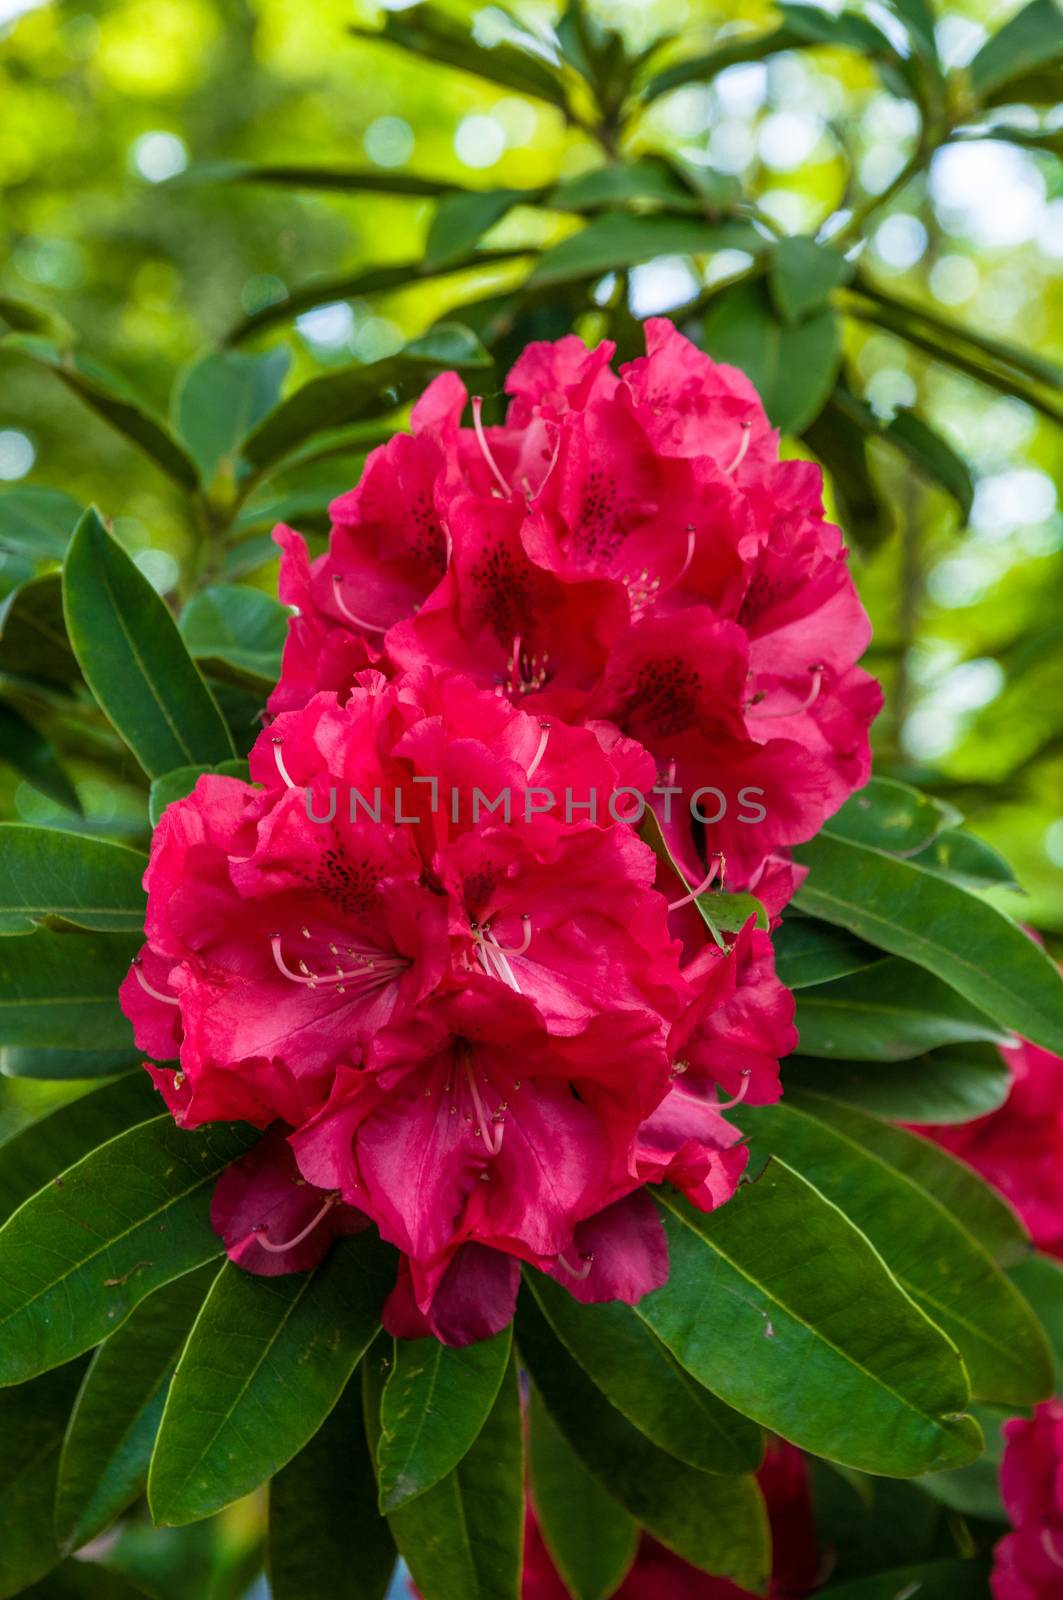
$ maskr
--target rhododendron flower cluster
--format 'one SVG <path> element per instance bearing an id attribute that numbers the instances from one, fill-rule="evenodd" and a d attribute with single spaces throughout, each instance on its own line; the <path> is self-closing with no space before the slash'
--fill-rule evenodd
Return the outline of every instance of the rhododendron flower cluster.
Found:
<path id="1" fill-rule="evenodd" d="M 414 410 L 411 430 L 370 455 L 360 485 L 334 503 L 330 549 L 311 564 L 300 535 L 280 528 L 282 598 L 296 608 L 269 719 L 250 756 L 250 783 L 208 774 L 161 818 L 148 871 L 147 942 L 121 993 L 140 1046 L 155 1059 L 154 1079 L 183 1126 L 236 1117 L 269 1131 L 218 1183 L 213 1216 L 232 1258 L 256 1273 L 311 1267 L 336 1236 L 373 1224 L 402 1254 L 385 1326 L 459 1343 L 491 1334 L 511 1319 L 522 1260 L 554 1276 L 581 1300 L 637 1299 L 667 1277 L 666 1240 L 645 1186 L 668 1180 L 704 1210 L 731 1197 L 747 1158 L 729 1107 L 778 1098 L 780 1057 L 795 1046 L 792 999 L 774 976 L 770 936 L 751 919 L 736 933 L 710 938 L 698 896 L 751 887 L 775 916 L 795 887 L 786 847 L 810 836 L 868 775 L 868 731 L 879 689 L 855 664 L 869 633 L 835 529 L 824 519 L 817 468 L 783 461 L 752 386 L 737 372 L 711 363 L 664 321 L 647 323 L 647 356 L 613 374 L 608 344 L 589 352 L 577 338 L 529 347 L 510 375 L 505 423 L 488 428 L 454 373 L 436 379 Z M 672 850 L 664 862 L 637 830 L 650 805 Z"/>
<path id="2" fill-rule="evenodd" d="M 996 1545 L 991 1583 L 994 1600 L 1059 1600 L 1063 1595 L 1063 1403 L 1055 1399 L 1039 1404 L 1032 1419 L 1016 1418 L 1004 1423 L 1005 1448 L 1001 1471 L 1001 1493 L 1013 1530 Z"/>

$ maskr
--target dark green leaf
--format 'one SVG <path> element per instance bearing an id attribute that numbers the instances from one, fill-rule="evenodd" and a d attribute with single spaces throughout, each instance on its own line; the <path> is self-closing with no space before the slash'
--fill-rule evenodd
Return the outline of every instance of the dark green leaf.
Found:
<path id="1" fill-rule="evenodd" d="M 576 212 L 592 211 L 624 206 L 632 202 L 657 202 L 672 211 L 696 211 L 702 209 L 699 199 L 681 179 L 669 164 L 657 156 L 646 156 L 623 165 L 605 165 L 571 178 L 562 179 L 546 196 L 543 203 L 550 208 Z"/>
<path id="2" fill-rule="evenodd" d="M 0 1459 L 0 1519 L 5 1533 L 0 1545 L 0 1598 L 18 1594 L 60 1562 L 52 1521 L 57 1468 L 67 1418 L 83 1373 L 83 1362 L 73 1362 L 32 1382 L 0 1392 L 0 1435 L 5 1443 Z"/>
<path id="3" fill-rule="evenodd" d="M 281 348 L 262 356 L 247 356 L 229 351 L 214 352 L 200 359 L 179 376 L 172 399 L 172 424 L 195 462 L 203 484 L 209 484 L 223 465 L 233 468 L 240 441 L 277 403 L 290 360 L 289 352 Z"/>
<path id="4" fill-rule="evenodd" d="M 969 132 L 969 138 L 1002 141 L 1030 150 L 1045 152 L 1063 160 L 1063 128 L 1032 130 L 1004 125 L 995 125 Z M 1017 95 L 1017 101 L 1024 100 L 1023 96 Z"/>
<path id="5" fill-rule="evenodd" d="M 538 56 L 527 53 L 516 45 L 504 39 L 492 45 L 480 44 L 465 24 L 436 5 L 425 3 L 400 11 L 385 12 L 383 28 L 378 32 L 356 27 L 350 30 L 364 39 L 394 44 L 431 63 L 445 64 L 559 107 L 565 106 L 565 95 L 559 76 L 554 69 Z"/>
<path id="6" fill-rule="evenodd" d="M 759 1428 L 691 1379 L 645 1324 L 624 1304 L 581 1305 L 544 1275 L 528 1273 L 529 1285 L 554 1332 L 600 1391 L 630 1423 L 667 1454 L 703 1471 L 718 1473 L 754 1472 L 760 1463 L 764 1442 Z"/>
<path id="7" fill-rule="evenodd" d="M 199 481 L 195 464 L 160 421 L 154 418 L 124 380 L 95 361 L 72 350 L 62 350 L 45 339 L 23 334 L 11 334 L 1 340 L 4 347 L 14 350 L 54 373 L 81 401 L 143 452 L 182 489 L 194 489 Z"/>
<path id="8" fill-rule="evenodd" d="M 64 565 L 63 594 L 68 631 L 89 688 L 148 775 L 155 778 L 185 763 L 222 761 L 236 754 L 216 703 L 186 649 L 169 610 L 120 545 L 107 532 L 97 513 L 89 510 L 77 528 Z"/>
<path id="9" fill-rule="evenodd" d="M 954 808 L 896 780 L 874 777 L 864 788 L 853 794 L 827 824 L 832 834 L 894 854 L 907 857 L 923 850 L 941 830 L 962 820 Z"/>
<path id="10" fill-rule="evenodd" d="M 95 1353 L 80 1389 L 66 1432 L 59 1469 L 56 1503 L 56 1532 L 62 1548 L 75 1551 L 107 1527 L 143 1490 L 166 1395 L 178 1356 L 215 1273 L 212 1263 L 174 1280 L 147 1297 L 126 1321 Z"/>
<path id="11" fill-rule="evenodd" d="M 718 945 L 722 942 L 719 935 L 726 933 L 738 933 L 752 917 L 757 928 L 767 932 L 771 923 L 763 903 L 753 895 L 746 892 L 709 891 L 696 897 L 697 906 Z"/>
<path id="12" fill-rule="evenodd" d="M 80 1558 L 72 1558 L 63 1562 L 38 1584 L 23 1592 L 24 1600 L 153 1600 L 148 1592 L 109 1566 L 90 1562 Z"/>
<path id="13" fill-rule="evenodd" d="M 429 229 L 425 246 L 424 264 L 427 268 L 437 270 L 454 265 L 461 261 L 491 227 L 507 214 L 512 207 L 528 197 L 525 190 L 500 188 L 486 191 L 444 197 L 440 202 Z M 537 194 L 533 191 L 530 198 L 535 199 Z"/>
<path id="14" fill-rule="evenodd" d="M 30 931 L 42 917 L 55 916 L 82 928 L 99 931 L 137 931 L 143 928 L 146 900 L 141 882 L 148 858 L 120 844 L 61 831 L 10 823 L 0 824 L 0 935 Z"/>
<path id="15" fill-rule="evenodd" d="M 871 1116 L 856 1116 L 849 1108 L 815 1095 L 817 1118 L 857 1137 L 864 1148 L 905 1175 L 959 1219 L 998 1265 L 1008 1267 L 1025 1257 L 1029 1251 L 1028 1235 L 1017 1217 L 1001 1196 L 967 1165 L 948 1154 L 933 1142 Z"/>
<path id="16" fill-rule="evenodd" d="M 25 781 L 45 795 L 73 812 L 80 814 L 82 809 L 77 793 L 62 767 L 53 748 L 33 725 L 8 706 L 0 704 L 0 758 L 12 766 Z"/>
<path id="17" fill-rule="evenodd" d="M 786 323 L 797 324 L 812 313 L 820 310 L 827 304 L 831 291 L 848 282 L 852 275 L 853 267 L 838 251 L 807 236 L 792 236 L 780 241 L 772 255 L 768 278 L 769 287 L 776 307 Z"/>
<path id="18" fill-rule="evenodd" d="M 7 1045 L 77 1049 L 89 1041 L 94 1049 L 129 1048 L 131 1028 L 119 1009 L 117 991 L 142 940 L 124 935 L 57 933 L 42 929 L 32 934 L 0 939 L 0 1027 Z"/>
<path id="19" fill-rule="evenodd" d="M 680 1199 L 666 1199 L 664 1210 L 670 1253 L 670 1281 L 638 1303 L 637 1311 L 692 1374 L 741 1411 L 803 1447 L 849 1466 L 890 1476 L 904 1476 L 972 1460 L 982 1445 L 976 1424 L 962 1414 L 968 1399 L 966 1380 L 954 1346 L 906 1296 L 871 1245 L 845 1216 L 801 1177 L 774 1159 L 758 1180 L 717 1211 L 702 1215 Z"/>
<path id="20" fill-rule="evenodd" d="M 496 1399 L 511 1354 L 512 1330 L 510 1326 L 495 1336 L 458 1350 L 444 1345 L 434 1338 L 395 1341 L 393 1359 L 381 1401 L 381 1433 L 377 1453 L 381 1514 L 393 1512 L 434 1486 L 456 1466 L 479 1435 Z"/>
<path id="21" fill-rule="evenodd" d="M 1025 1303 L 981 1247 L 956 1219 L 908 1176 L 875 1156 L 860 1140 L 867 1119 L 858 1110 L 847 1111 L 845 1128 L 817 1119 L 818 1097 L 789 1094 L 785 1105 L 744 1109 L 743 1121 L 756 1165 L 776 1154 L 839 1208 L 878 1250 L 894 1277 L 933 1323 L 954 1342 L 966 1364 L 974 1397 L 1005 1405 L 1032 1405 L 1051 1391 L 1051 1363 L 1043 1334 Z"/>
<path id="22" fill-rule="evenodd" d="M 785 918 L 773 936 L 776 974 L 788 988 L 797 989 L 844 977 L 872 966 L 881 960 L 880 953 L 872 947 L 817 919 L 792 915 Z"/>
<path id="23" fill-rule="evenodd" d="M 573 1600 L 606 1600 L 618 1587 L 631 1566 L 639 1544 L 639 1528 L 631 1516 L 603 1488 L 566 1441 L 535 1390 L 529 1404 L 529 1454 L 531 1490 L 543 1540 Z"/>
<path id="24" fill-rule="evenodd" d="M 380 1307 L 393 1279 L 394 1256 L 372 1233 L 338 1243 L 314 1271 L 271 1277 L 256 1276 L 227 1261 L 212 1288 L 181 1356 L 166 1403 L 149 1474 L 148 1497 L 156 1522 L 179 1525 L 208 1516 L 254 1489 L 295 1456 L 327 1416 L 378 1329 Z"/>
<path id="25" fill-rule="evenodd" d="M 1001 1025 L 1055 1053 L 1063 1053 L 1063 980 L 1050 958 L 1009 918 L 967 890 L 914 864 L 823 832 L 814 842 L 796 847 L 795 858 L 812 871 L 794 899 L 799 908 L 844 928 L 871 943 L 929 969 Z"/>
<path id="26" fill-rule="evenodd" d="M 932 974 L 903 960 L 894 957 L 830 983 L 801 989 L 798 998 L 796 1019 L 802 1055 L 854 1060 L 893 1061 L 908 1059 L 940 1046 L 975 1041 L 1007 1043 L 1009 1035 Z"/>
<path id="27" fill-rule="evenodd" d="M 58 1081 L 67 1080 L 79 1081 L 109 1078 L 128 1072 L 142 1064 L 144 1053 L 132 1047 L 124 1050 L 91 1050 L 74 1047 L 59 1048 L 6 1046 L 0 1049 L 0 1070 L 9 1077 Z"/>
<path id="28" fill-rule="evenodd" d="M 1002 1424 L 1014 1412 L 1005 1409 L 986 1406 L 972 1406 L 972 1411 L 984 1433 L 986 1444 L 985 1452 L 978 1460 L 964 1467 L 931 1474 L 917 1481 L 926 1493 L 942 1504 L 965 1515 L 1002 1523 L 1007 1521 L 1000 1494 L 1000 1468 L 1003 1449 Z"/>
<path id="29" fill-rule="evenodd" d="M 322 430 L 383 415 L 419 391 L 441 367 L 485 367 L 491 362 L 479 342 L 458 324 L 442 324 L 423 340 L 415 341 L 399 354 L 368 365 L 342 367 L 308 383 L 283 402 L 246 439 L 241 451 L 254 468 L 264 469 Z"/>
<path id="30" fill-rule="evenodd" d="M 763 283 L 753 282 L 736 285 L 715 296 L 703 327 L 703 345 L 714 358 L 740 367 L 756 386 L 771 420 L 781 431 L 797 435 L 814 421 L 832 390 L 840 368 L 841 350 L 837 320 L 830 310 L 819 311 L 795 326 L 784 324 L 775 314 Z"/>
<path id="31" fill-rule="evenodd" d="M 789 1057 L 785 1066 L 786 1087 L 807 1088 L 872 1114 L 894 1120 L 930 1124 L 961 1124 L 999 1109 L 1010 1092 L 1011 1074 L 1000 1053 L 990 1046 L 970 1044 L 958 1048 L 936 1050 L 909 1060 L 887 1063 Z"/>
<path id="32" fill-rule="evenodd" d="M 763 1504 L 752 1477 L 705 1474 L 665 1454 L 631 1426 L 596 1388 L 555 1337 L 532 1297 L 525 1292 L 518 1305 L 517 1336 L 521 1354 L 559 1430 L 589 1471 L 626 1510 L 657 1539 L 694 1566 L 759 1593 L 765 1589 L 770 1561 L 770 1541 Z"/>
<path id="33" fill-rule="evenodd" d="M 938 66 L 938 55 L 936 39 L 934 14 L 927 0 L 894 0 L 894 6 L 904 22 L 908 33 L 915 46 L 917 53 L 934 67 Z"/>
<path id="34" fill-rule="evenodd" d="M 25 1130 L 31 1128 L 64 1106 L 102 1087 L 89 1081 L 60 1083 L 17 1082 L 8 1080 L 5 1072 L 0 1071 L 0 1148 L 14 1140 Z"/>
<path id="35" fill-rule="evenodd" d="M 36 485 L 8 489 L 0 493 L 0 545 L 22 552 L 34 560 L 62 560 L 74 528 L 82 513 L 79 503 L 64 491 Z"/>
<path id="36" fill-rule="evenodd" d="M 892 518 L 880 497 L 870 469 L 867 441 L 880 431 L 869 409 L 858 404 L 839 381 L 820 414 L 803 432 L 803 439 L 829 474 L 839 519 L 849 542 L 862 552 L 871 553 L 890 535 Z"/>
<path id="37" fill-rule="evenodd" d="M 395 1550 L 386 1521 L 378 1514 L 376 1480 L 365 1439 L 360 1378 L 356 1373 L 324 1424 L 296 1457 L 272 1479 L 269 1497 L 269 1575 L 272 1600 L 384 1600 L 395 1561 Z"/>
<path id="38" fill-rule="evenodd" d="M 287 188 L 430 198 L 453 192 L 466 192 L 461 185 L 445 179 L 428 178 L 400 171 L 386 171 L 379 168 L 362 168 L 279 163 L 258 165 L 233 161 L 195 163 L 168 181 L 168 188 L 182 188 L 221 183 L 273 186 Z"/>
<path id="39" fill-rule="evenodd" d="M 947 442 L 913 411 L 903 407 L 898 409 L 883 431 L 884 438 L 898 447 L 913 465 L 949 492 L 956 501 L 965 521 L 970 513 L 974 496 L 974 483 L 968 465 Z"/>
<path id="40" fill-rule="evenodd" d="M 989 845 L 972 834 L 957 829 L 945 829 L 930 844 L 913 858 L 915 864 L 969 887 L 979 888 L 1000 887 L 1019 888 L 1014 873 L 1006 861 Z"/>
<path id="41" fill-rule="evenodd" d="M 0 607 L 0 671 L 65 686 L 80 676 L 78 665 L 68 640 L 63 612 L 61 580 L 58 573 L 50 573 L 24 583 L 5 598 Z"/>
<path id="42" fill-rule="evenodd" d="M 72 330 L 64 320 L 53 313 L 26 301 L 3 295 L 0 299 L 0 320 L 5 321 L 10 329 L 19 333 L 38 334 L 62 344 L 67 344 L 72 336 Z"/>
<path id="43" fill-rule="evenodd" d="M 544 252 L 529 279 L 529 286 L 540 287 L 589 280 L 667 254 L 709 255 L 724 249 L 738 249 L 756 253 L 766 248 L 766 240 L 747 222 L 712 223 L 693 217 L 655 216 L 608 212 L 593 220 L 584 227 Z"/>
<path id="44" fill-rule="evenodd" d="M 1039 70 L 1063 58 L 1063 13 L 1055 0 L 1031 0 L 985 43 L 971 62 L 968 70 L 971 86 L 976 96 L 983 100 L 1023 74 Z"/>
<path id="45" fill-rule="evenodd" d="M 192 657 L 214 676 L 234 675 L 237 681 L 271 689 L 280 677 L 281 655 L 287 634 L 290 612 L 269 595 L 245 586 L 219 585 L 198 592 L 184 609 L 178 627 Z"/>
<path id="46" fill-rule="evenodd" d="M 918 1600 L 986 1600 L 989 1565 L 988 1558 L 939 1561 L 882 1572 L 826 1588 L 822 1592 L 823 1600 L 898 1600 L 902 1596 L 918 1596 Z"/>
<path id="47" fill-rule="evenodd" d="M 397 1545 L 424 1600 L 520 1600 L 524 1516 L 524 1453 L 520 1393 L 516 1363 L 511 1362 L 491 1411 L 477 1440 L 454 1470 L 432 1488 L 390 1515 L 388 1521 Z M 372 1452 L 376 1450 L 379 1432 L 380 1365 L 372 1351 L 364 1366 L 367 1428 Z"/>
<path id="48" fill-rule="evenodd" d="M 209 1222 L 210 1200 L 217 1174 L 247 1149 L 257 1134 L 238 1125 L 216 1124 L 194 1132 L 181 1131 L 167 1114 L 133 1128 L 92 1152 L 21 1207 L 0 1231 L 0 1384 L 19 1383 L 86 1350 L 117 1328 L 140 1302 L 156 1288 L 222 1254 L 222 1243 Z"/>
<path id="49" fill-rule="evenodd" d="M 1055 1364 L 1057 1393 L 1063 1392 L 1063 1266 L 1057 1261 L 1045 1255 L 1033 1253 L 1009 1267 L 1009 1277 L 1037 1314 L 1051 1345 Z"/>

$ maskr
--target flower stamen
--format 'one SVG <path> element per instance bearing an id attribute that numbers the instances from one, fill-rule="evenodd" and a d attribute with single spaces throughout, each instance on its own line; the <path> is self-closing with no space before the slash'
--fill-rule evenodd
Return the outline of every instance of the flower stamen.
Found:
<path id="1" fill-rule="evenodd" d="M 550 723 L 542 722 L 540 726 L 541 731 L 539 744 L 535 754 L 527 770 L 526 776 L 530 780 L 538 769 L 547 748 L 551 727 Z"/>
<path id="2" fill-rule="evenodd" d="M 482 1134 L 485 1148 L 489 1155 L 496 1156 L 501 1152 L 504 1135 L 504 1116 L 499 1108 L 489 1118 L 484 1105 L 475 1078 L 472 1060 L 468 1057 L 464 1063 L 466 1079 L 479 1122 L 479 1130 Z"/>
<path id="3" fill-rule="evenodd" d="M 263 1223 L 255 1226 L 251 1230 L 261 1248 L 271 1253 L 283 1253 L 295 1247 L 302 1242 L 313 1232 L 328 1213 L 341 1199 L 339 1191 L 329 1195 L 324 1203 L 312 1219 L 302 1230 L 289 1240 L 280 1243 L 271 1241 L 267 1237 L 268 1224 Z"/>
<path id="4" fill-rule="evenodd" d="M 723 469 L 726 474 L 731 475 L 738 469 L 745 457 L 751 443 L 752 421 L 747 419 L 741 423 L 742 436 L 736 453 L 727 467 Z"/>
<path id="5" fill-rule="evenodd" d="M 820 694 L 825 669 L 822 664 L 817 663 L 810 666 L 808 670 L 812 679 L 811 685 L 804 698 L 797 706 L 779 711 L 763 711 L 759 709 L 758 698 L 754 697 L 746 706 L 746 716 L 758 717 L 767 720 L 777 720 L 802 714 L 811 708 Z"/>
<path id="6" fill-rule="evenodd" d="M 669 912 L 677 910 L 694 901 L 712 885 L 718 875 L 722 878 L 725 858 L 721 853 L 715 853 L 711 858 L 709 869 L 706 876 L 698 886 L 689 890 L 684 896 L 668 905 Z"/>
<path id="7" fill-rule="evenodd" d="M 500 470 L 490 448 L 482 422 L 483 398 L 476 395 L 471 401 L 474 431 L 483 457 L 506 499 L 511 498 L 512 490 Z"/>
<path id="8" fill-rule="evenodd" d="M 337 572 L 333 577 L 334 595 L 335 603 L 345 618 L 362 631 L 373 633 L 382 634 L 388 631 L 386 627 L 368 622 L 353 612 L 345 602 L 342 592 L 343 576 Z"/>
<path id="9" fill-rule="evenodd" d="M 721 1112 L 729 1110 L 738 1105 L 745 1099 L 751 1083 L 752 1069 L 746 1068 L 740 1072 L 741 1082 L 739 1090 L 732 1098 L 718 1103 L 714 1109 Z"/>
<path id="10" fill-rule="evenodd" d="M 555 1258 L 558 1265 L 573 1278 L 579 1281 L 586 1280 L 592 1269 L 594 1262 L 594 1252 L 585 1252 L 580 1255 L 581 1266 L 577 1267 L 573 1266 L 567 1258 L 564 1253 L 559 1253 Z"/>
<path id="11" fill-rule="evenodd" d="M 275 761 L 279 775 L 287 788 L 294 788 L 295 784 L 286 767 L 281 748 L 283 742 L 282 738 L 274 736 L 271 741 L 274 751 Z"/>
<path id="12" fill-rule="evenodd" d="M 131 965 L 134 974 L 142 990 L 155 1000 L 168 1005 L 179 1006 L 179 998 L 167 995 L 154 988 L 145 977 L 141 969 L 141 957 L 137 956 L 132 958 Z"/>

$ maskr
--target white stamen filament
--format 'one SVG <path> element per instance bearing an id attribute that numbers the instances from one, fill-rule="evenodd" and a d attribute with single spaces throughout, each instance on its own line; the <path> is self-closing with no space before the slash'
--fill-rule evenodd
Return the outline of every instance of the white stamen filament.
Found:
<path id="1" fill-rule="evenodd" d="M 549 464 L 537 490 L 532 498 L 538 498 L 543 492 L 553 472 L 559 457 L 562 436 L 560 427 L 558 427 L 557 436 Z"/>
<path id="2" fill-rule="evenodd" d="M 750 1086 L 752 1073 L 750 1069 L 743 1069 L 741 1073 L 741 1085 L 738 1091 L 732 1098 L 718 1103 L 714 1109 L 721 1112 L 731 1109 L 739 1104 L 745 1099 Z"/>
<path id="3" fill-rule="evenodd" d="M 811 685 L 804 698 L 797 706 L 779 711 L 761 711 L 754 701 L 746 707 L 746 715 L 769 720 L 776 720 L 801 714 L 810 709 L 817 699 L 821 689 L 825 669 L 822 664 L 812 664 L 808 669 L 812 679 Z"/>
<path id="4" fill-rule="evenodd" d="M 473 1062 L 466 1058 L 465 1065 L 466 1078 L 475 1109 L 483 1139 L 485 1148 L 490 1155 L 497 1155 L 501 1151 L 504 1134 L 504 1117 L 499 1109 L 489 1118 L 485 1109 L 475 1078 Z"/>
<path id="5" fill-rule="evenodd" d="M 281 948 L 282 934 L 273 934 L 270 941 L 275 964 L 283 976 L 290 981 L 308 987 L 338 987 L 357 982 L 359 995 L 392 981 L 408 967 L 407 961 L 401 957 L 388 957 L 349 950 L 348 953 L 357 954 L 364 964 L 350 971 L 338 968 L 334 974 L 320 974 L 311 972 L 305 962 L 299 961 L 300 971 L 293 971 L 287 964 Z"/>
<path id="6" fill-rule="evenodd" d="M 268 1224 L 258 1224 L 251 1231 L 260 1247 L 271 1253 L 283 1253 L 295 1247 L 306 1239 L 316 1228 L 328 1213 L 338 1202 L 340 1196 L 337 1192 L 330 1195 L 309 1223 L 295 1237 L 280 1243 L 272 1242 L 266 1236 Z"/>
<path id="7" fill-rule="evenodd" d="M 141 988 L 152 998 L 167 1005 L 179 1006 L 179 999 L 165 994 L 154 988 L 146 978 L 141 970 L 141 958 L 135 957 L 131 963 L 134 974 Z"/>
<path id="8" fill-rule="evenodd" d="M 742 435 L 739 446 L 735 455 L 728 466 L 723 469 L 729 475 L 734 473 L 741 464 L 750 446 L 752 429 L 752 423 L 749 419 L 741 423 Z"/>
<path id="9" fill-rule="evenodd" d="M 343 581 L 342 574 L 333 574 L 334 598 L 337 606 L 345 618 L 362 631 L 381 634 L 388 630 L 385 626 L 370 623 L 353 612 L 346 603 L 341 592 Z"/>
<path id="10" fill-rule="evenodd" d="M 563 1253 L 559 1253 L 556 1258 L 557 1264 L 567 1273 L 576 1280 L 583 1281 L 590 1275 L 594 1262 L 594 1256 L 592 1252 L 582 1253 L 580 1259 L 582 1264 L 578 1267 L 574 1267 Z"/>
<path id="11" fill-rule="evenodd" d="M 510 498 L 512 492 L 510 486 L 502 474 L 492 453 L 482 424 L 482 397 L 476 396 L 471 401 L 474 429 L 479 447 L 486 462 L 496 481 L 500 486 L 505 498 Z"/>
<path id="12" fill-rule="evenodd" d="M 295 784 L 286 767 L 281 748 L 283 741 L 280 737 L 274 737 L 271 741 L 273 745 L 275 760 L 279 775 L 287 788 L 294 788 Z"/>
<path id="13" fill-rule="evenodd" d="M 1063 1568 L 1063 1556 L 1057 1543 L 1052 1529 L 1046 1527 L 1041 1530 L 1041 1543 L 1046 1554 L 1057 1567 Z"/>
<path id="14" fill-rule="evenodd" d="M 718 853 L 713 855 L 707 874 L 703 880 L 697 887 L 690 889 L 684 896 L 668 905 L 668 911 L 675 911 L 694 901 L 711 886 L 718 874 L 722 874 L 724 857 Z"/>
<path id="15" fill-rule="evenodd" d="M 668 585 L 669 589 L 679 584 L 685 576 L 692 562 L 695 549 L 696 535 L 696 530 L 692 524 L 687 526 L 687 550 L 681 568 Z"/>
<path id="16" fill-rule="evenodd" d="M 530 780 L 536 773 L 545 753 L 549 739 L 550 731 L 550 724 L 540 723 L 541 733 L 538 748 L 527 770 L 526 776 Z"/>

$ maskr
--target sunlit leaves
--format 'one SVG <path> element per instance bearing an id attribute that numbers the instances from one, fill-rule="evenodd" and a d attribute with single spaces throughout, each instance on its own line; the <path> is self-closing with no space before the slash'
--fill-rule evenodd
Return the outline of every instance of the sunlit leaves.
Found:
<path id="1" fill-rule="evenodd" d="M 184 609 L 179 621 L 180 632 L 193 659 L 212 677 L 229 677 L 254 687 L 271 688 L 277 682 L 290 612 L 269 595 L 245 586 L 219 585 L 201 590 Z"/>
<path id="2" fill-rule="evenodd" d="M 123 845 L 54 830 L 0 823 L 0 934 L 30 931 L 43 918 L 56 917 L 82 928 L 103 931 L 138 931 L 143 925 L 146 900 L 141 884 L 147 858 Z"/>
<path id="3" fill-rule="evenodd" d="M 763 285 L 745 282 L 723 292 L 714 298 L 704 324 L 704 345 L 715 358 L 740 367 L 756 385 L 771 421 L 784 432 L 799 433 L 815 419 L 833 388 L 841 360 L 840 334 L 836 318 L 829 309 L 814 310 L 799 321 L 785 322 L 776 315 Z"/>

